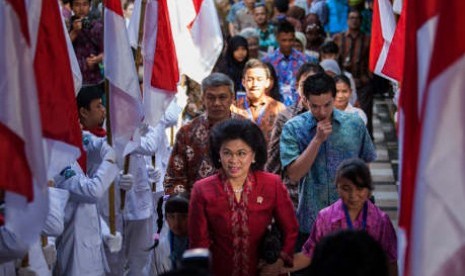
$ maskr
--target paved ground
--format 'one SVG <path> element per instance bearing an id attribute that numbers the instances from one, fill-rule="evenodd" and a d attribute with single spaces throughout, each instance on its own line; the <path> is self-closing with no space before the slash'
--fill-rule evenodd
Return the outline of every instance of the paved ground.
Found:
<path id="1" fill-rule="evenodd" d="M 374 140 L 378 157 L 376 161 L 370 164 L 375 189 L 374 193 L 376 204 L 385 212 L 389 215 L 395 227 L 397 228 L 398 210 L 398 170 L 398 142 L 395 129 L 392 118 L 392 99 L 375 99 L 373 116 Z"/>

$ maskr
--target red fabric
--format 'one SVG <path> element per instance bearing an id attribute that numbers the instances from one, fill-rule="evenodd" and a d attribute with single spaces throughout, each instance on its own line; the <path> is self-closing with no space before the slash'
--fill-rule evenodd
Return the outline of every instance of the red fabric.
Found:
<path id="1" fill-rule="evenodd" d="M 120 0 L 105 0 L 104 5 L 105 3 L 105 7 L 111 10 L 122 17 L 123 17 L 123 11 L 122 7 L 121 2 Z"/>
<path id="2" fill-rule="evenodd" d="M 169 91 L 176 93 L 177 89 L 177 84 L 179 80 L 179 73 L 178 64 L 170 22 L 167 3 L 167 0 L 158 0 L 158 12 L 156 46 L 154 58 L 154 63 L 152 73 L 151 84 L 153 87 Z"/>
<path id="3" fill-rule="evenodd" d="M 413 203 L 419 154 L 420 138 L 422 127 L 419 117 L 418 95 L 419 91 L 418 83 L 417 48 L 417 31 L 428 19 L 435 15 L 436 5 L 438 0 L 418 1 L 420 0 L 405 0 L 403 13 L 404 11 L 406 17 L 405 56 L 403 75 L 403 83 L 400 98 L 400 108 L 404 115 L 404 126 L 401 135 L 403 138 L 402 152 L 400 154 L 402 159 L 401 181 L 402 189 L 400 197 L 401 206 L 399 216 L 399 227 L 405 230 L 407 240 L 406 257 L 403 268 L 401 268 L 406 276 L 410 275 L 410 262 L 409 255 L 410 247 L 409 242 L 411 234 Z"/>
<path id="4" fill-rule="evenodd" d="M 78 121 L 78 116 L 74 91 L 74 85 L 67 47 L 63 30 L 60 12 L 57 1 L 53 0 L 44 0 L 42 6 L 41 17 L 39 25 L 36 52 L 34 62 L 34 68 L 38 92 L 43 133 L 46 138 L 55 139 L 74 146 L 81 149 L 81 158 L 84 158 L 84 151 L 82 147 L 82 133 Z M 85 164 L 82 159 L 78 162 Z"/>
<path id="5" fill-rule="evenodd" d="M 96 136 L 101 138 L 106 137 L 107 133 L 105 129 L 102 127 L 97 127 L 93 129 L 85 129 L 87 128 L 83 129 L 86 130 L 90 132 Z"/>
<path id="6" fill-rule="evenodd" d="M 371 40 L 370 45 L 369 68 L 371 72 L 374 72 L 378 59 L 383 47 L 384 43 L 384 39 L 382 33 L 380 14 L 378 0 L 375 0 L 373 6 L 372 25 Z"/>
<path id="7" fill-rule="evenodd" d="M 26 197 L 28 201 L 32 201 L 33 198 L 32 175 L 27 159 L 25 151 L 24 141 L 2 123 L 0 123 L 0 180 L 0 189 L 17 193 Z"/>
<path id="8" fill-rule="evenodd" d="M 190 248 L 209 248 L 212 253 L 214 275 L 231 275 L 234 270 L 233 251 L 233 228 L 231 217 L 234 215 L 229 203 L 229 198 L 218 173 L 209 177 L 196 182 L 193 188 L 190 203 L 190 209 L 188 221 Z M 282 229 L 283 235 L 283 253 L 292 256 L 296 239 L 298 234 L 298 225 L 294 210 L 286 188 L 282 183 L 279 176 L 261 171 L 253 172 L 254 181 L 251 181 L 251 190 L 248 196 L 247 212 L 248 220 L 248 248 L 247 252 L 248 270 L 243 275 L 256 275 L 259 256 L 259 245 L 273 216 Z"/>
<path id="9" fill-rule="evenodd" d="M 403 72 L 404 66 L 405 44 L 406 18 L 405 8 L 407 0 L 404 0 L 403 3 L 402 11 L 397 24 L 396 29 L 389 48 L 388 55 L 384 66 L 381 71 L 384 74 L 402 83 Z"/>
<path id="10" fill-rule="evenodd" d="M 28 22 L 26 10 L 25 3 L 24 1 L 12 0 L 6 0 L 12 7 L 17 14 L 20 21 L 21 27 L 21 31 L 27 43 L 30 43 L 30 38 L 28 26 Z"/>

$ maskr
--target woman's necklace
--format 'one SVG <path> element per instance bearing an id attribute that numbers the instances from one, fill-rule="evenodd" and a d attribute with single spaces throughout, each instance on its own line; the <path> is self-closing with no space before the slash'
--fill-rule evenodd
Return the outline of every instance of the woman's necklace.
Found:
<path id="1" fill-rule="evenodd" d="M 243 189 L 243 186 L 239 187 L 241 188 L 233 188 L 233 192 L 236 193 L 242 193 Z"/>

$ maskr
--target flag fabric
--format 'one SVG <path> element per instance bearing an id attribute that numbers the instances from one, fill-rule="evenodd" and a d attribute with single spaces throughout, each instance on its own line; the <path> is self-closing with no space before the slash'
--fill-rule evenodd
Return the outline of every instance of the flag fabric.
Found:
<path id="1" fill-rule="evenodd" d="M 104 19 L 104 65 L 106 77 L 109 81 L 111 132 L 112 130 L 113 143 L 119 162 L 122 163 L 123 157 L 126 154 L 125 149 L 144 118 L 141 92 L 135 67 L 135 64 L 129 42 L 121 4 L 120 0 L 105 0 Z"/>
<path id="2" fill-rule="evenodd" d="M 180 74 L 185 74 L 199 83 L 210 74 L 221 52 L 223 45 L 222 34 L 213 0 L 190 0 L 186 1 L 172 0 L 149 0 L 146 7 L 144 27 L 143 49 L 144 65 L 144 105 L 146 112 L 146 121 L 154 126 L 164 112 L 176 93 L 176 85 Z M 140 15 L 141 0 L 136 0 L 134 12 L 129 24 L 130 40 L 133 47 L 137 46 L 137 38 Z M 157 48 L 158 43 L 163 43 L 163 46 Z"/>
<path id="3" fill-rule="evenodd" d="M 462 27 L 465 23 L 465 19 L 461 13 L 465 8 L 465 1 L 408 0 L 405 7 L 407 12 L 406 37 L 405 60 L 404 80 L 401 93 L 401 133 L 402 137 L 401 164 L 401 195 L 399 225 L 400 231 L 401 267 L 401 275 L 465 275 L 465 218 L 462 213 L 465 208 L 465 150 L 465 132 L 463 126 L 465 122 L 465 113 L 463 107 L 465 100 L 465 80 L 462 75 L 465 70 L 465 38 Z"/>
<path id="4" fill-rule="evenodd" d="M 395 81 L 392 77 L 383 73 L 387 58 L 396 59 L 393 55 L 388 55 L 389 50 L 396 27 L 396 24 L 392 6 L 390 0 L 375 0 L 374 3 L 373 10 L 372 31 L 370 47 L 369 68 L 372 72 L 385 78 Z"/>
<path id="5" fill-rule="evenodd" d="M 37 240 L 43 227 L 48 210 L 47 182 L 45 160 L 42 141 L 42 134 L 39 105 L 33 67 L 33 53 L 31 47 L 31 36 L 28 23 L 25 1 L 1 0 L 0 5 L 0 36 L 4 39 L 0 45 L 0 176 L 1 180 L 0 189 L 5 190 L 5 226 L 26 249 Z"/>
<path id="6" fill-rule="evenodd" d="M 402 5 L 402 8 L 400 12 L 400 16 L 396 26 L 394 34 L 392 38 L 384 65 L 381 71 L 383 75 L 402 83 L 404 65 L 405 45 L 405 32 L 406 16 L 405 12 L 401 11 L 406 9 L 404 8 L 407 1 L 400 1 L 396 1 L 396 6 Z M 400 9 L 397 6 L 396 9 Z"/>
<path id="7" fill-rule="evenodd" d="M 85 156 L 82 147 L 82 132 L 79 125 L 75 94 L 74 81 L 62 19 L 57 1 L 53 0 L 43 0 L 41 1 L 28 1 L 28 11 L 34 55 L 34 70 L 39 98 L 43 134 L 46 147 L 48 170 L 48 179 L 50 179 L 80 156 L 80 165 L 85 169 Z M 37 27 L 33 26 L 34 22 L 38 22 Z"/>

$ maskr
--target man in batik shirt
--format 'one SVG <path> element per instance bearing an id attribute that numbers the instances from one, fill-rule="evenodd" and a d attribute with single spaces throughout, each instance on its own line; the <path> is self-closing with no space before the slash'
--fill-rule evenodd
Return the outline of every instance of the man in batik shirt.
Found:
<path id="1" fill-rule="evenodd" d="M 221 73 L 213 73 L 202 81 L 201 88 L 203 93 L 202 98 L 206 111 L 181 128 L 176 135 L 176 140 L 171 154 L 164 181 L 165 193 L 172 194 L 175 187 L 182 185 L 189 193 L 195 181 L 217 173 L 210 158 L 209 145 L 209 140 L 210 130 L 215 124 L 230 118 L 243 118 L 242 116 L 230 111 L 234 98 L 234 88 L 232 80 L 227 76 Z"/>
<path id="2" fill-rule="evenodd" d="M 236 106 L 244 112 L 248 119 L 256 123 L 261 129 L 267 143 L 268 144 L 276 117 L 280 112 L 285 110 L 285 105 L 266 95 L 265 91 L 270 86 L 270 73 L 266 65 L 257 59 L 252 59 L 245 63 L 242 83 L 246 91 L 246 98 L 242 98 L 238 100 Z"/>

